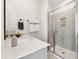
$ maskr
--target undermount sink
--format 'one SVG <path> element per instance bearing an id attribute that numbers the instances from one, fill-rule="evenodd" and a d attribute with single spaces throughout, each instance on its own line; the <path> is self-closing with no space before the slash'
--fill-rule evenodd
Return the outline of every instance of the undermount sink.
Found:
<path id="1" fill-rule="evenodd" d="M 27 45 L 30 41 L 34 40 L 32 39 L 28 36 L 22 36 L 18 38 L 16 38 L 17 42 L 17 43 L 16 47 L 25 43 L 27 43 Z M 12 38 L 7 38 L 5 41 L 5 47 L 13 47 L 11 46 L 12 42 L 11 44 Z"/>
<path id="2" fill-rule="evenodd" d="M 17 46 L 20 45 L 22 45 L 24 43 L 28 43 L 32 40 L 34 39 L 32 39 L 28 36 L 23 36 L 19 38 L 17 38 Z"/>

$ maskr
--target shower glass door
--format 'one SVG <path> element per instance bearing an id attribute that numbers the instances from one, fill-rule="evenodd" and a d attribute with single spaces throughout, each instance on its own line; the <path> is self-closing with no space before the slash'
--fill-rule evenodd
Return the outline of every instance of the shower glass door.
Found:
<path id="1" fill-rule="evenodd" d="M 56 31 L 54 31 L 55 27 L 54 29 L 55 21 L 55 17 L 53 12 L 52 12 L 48 14 L 49 19 L 48 22 L 48 43 L 50 44 L 49 49 L 49 51 L 54 52 L 55 43 L 54 39 L 55 40 L 54 32 Z"/>
<path id="2" fill-rule="evenodd" d="M 59 9 L 55 11 L 55 53 L 61 57 L 65 59 L 76 59 L 76 42 L 75 29 L 75 6 L 74 5 L 76 4 L 72 3 Z"/>

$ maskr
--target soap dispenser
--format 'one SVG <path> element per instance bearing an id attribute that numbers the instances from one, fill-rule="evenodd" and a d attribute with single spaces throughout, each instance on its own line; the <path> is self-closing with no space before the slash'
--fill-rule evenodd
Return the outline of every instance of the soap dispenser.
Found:
<path id="1" fill-rule="evenodd" d="M 24 28 L 23 20 L 21 19 L 19 19 L 18 24 L 18 28 L 19 30 L 23 30 Z"/>

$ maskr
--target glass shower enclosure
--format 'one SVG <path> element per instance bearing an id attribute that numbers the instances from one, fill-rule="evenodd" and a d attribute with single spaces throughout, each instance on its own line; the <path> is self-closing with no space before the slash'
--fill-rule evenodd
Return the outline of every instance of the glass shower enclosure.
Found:
<path id="1" fill-rule="evenodd" d="M 77 51 L 76 53 L 77 49 L 77 45 L 76 47 L 77 43 L 76 40 L 77 42 L 76 35 L 76 20 L 75 15 L 76 17 L 76 11 L 75 13 L 76 9 L 76 2 L 73 2 L 56 10 L 51 11 L 48 15 L 49 16 L 48 25 L 49 25 L 48 32 L 48 42 L 50 43 L 49 50 L 50 51 L 56 54 L 62 58 L 65 59 L 76 59 L 77 57 Z"/>

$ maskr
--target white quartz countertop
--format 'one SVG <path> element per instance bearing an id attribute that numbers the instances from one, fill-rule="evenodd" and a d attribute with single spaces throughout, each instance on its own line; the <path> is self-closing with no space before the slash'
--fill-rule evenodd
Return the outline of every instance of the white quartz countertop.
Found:
<path id="1" fill-rule="evenodd" d="M 50 45 L 48 43 L 44 42 L 31 36 L 28 36 L 26 35 L 26 36 L 23 36 L 24 38 L 20 38 L 23 39 L 24 41 L 23 43 L 21 43 L 22 40 L 19 41 L 19 45 L 16 46 L 16 47 L 12 47 L 7 44 L 7 46 L 5 48 L 2 49 L 2 59 L 18 59 L 23 57 L 32 54 L 32 53 L 36 52 Z M 9 41 L 6 41 L 6 42 L 9 42 Z M 10 44 L 10 43 L 9 43 Z M 21 44 L 20 43 L 21 43 Z"/>

